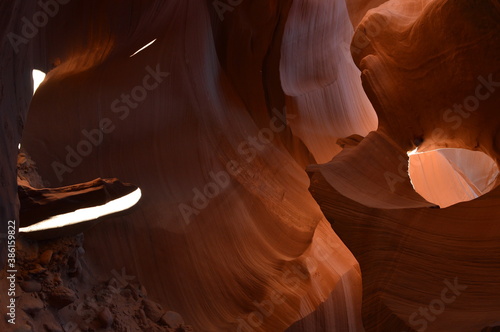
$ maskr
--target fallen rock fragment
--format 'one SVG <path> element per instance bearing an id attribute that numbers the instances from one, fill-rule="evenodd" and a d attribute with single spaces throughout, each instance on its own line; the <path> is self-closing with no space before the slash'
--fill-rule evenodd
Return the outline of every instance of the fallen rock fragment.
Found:
<path id="1" fill-rule="evenodd" d="M 34 268 L 28 271 L 30 274 L 35 275 L 41 274 L 46 272 L 47 269 L 43 267 L 39 264 L 35 264 Z"/>
<path id="2" fill-rule="evenodd" d="M 49 303 L 57 309 L 60 309 L 72 303 L 76 300 L 76 296 L 73 290 L 63 286 L 59 286 L 54 289 L 48 294 L 48 299 Z"/>
<path id="3" fill-rule="evenodd" d="M 110 310 L 107 307 L 102 310 L 102 312 L 101 310 L 97 316 L 97 320 L 100 325 L 102 328 L 106 328 L 110 327 L 113 323 L 114 319 L 113 315 Z"/>
<path id="4" fill-rule="evenodd" d="M 184 321 L 181 315 L 176 312 L 171 311 L 167 311 L 161 318 L 160 323 L 161 323 L 168 326 L 172 328 L 178 328 L 184 325 Z"/>
<path id="5" fill-rule="evenodd" d="M 152 321 L 156 323 L 157 322 L 161 319 L 165 312 L 162 307 L 158 304 L 152 301 L 145 299 L 142 301 L 143 307 L 143 309 L 147 317 Z"/>
<path id="6" fill-rule="evenodd" d="M 43 266 L 47 266 L 50 262 L 52 258 L 53 252 L 52 250 L 45 250 L 41 255 L 39 259 L 40 264 Z"/>
<path id="7" fill-rule="evenodd" d="M 22 289 L 23 290 L 28 293 L 39 292 L 42 290 L 42 286 L 39 282 L 31 280 L 27 281 L 24 281 L 20 282 L 20 286 Z"/>

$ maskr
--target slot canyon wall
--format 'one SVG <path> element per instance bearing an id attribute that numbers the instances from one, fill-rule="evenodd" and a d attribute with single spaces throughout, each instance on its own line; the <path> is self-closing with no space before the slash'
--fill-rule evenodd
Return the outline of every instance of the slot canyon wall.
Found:
<path id="1" fill-rule="evenodd" d="M 103 218 L 85 233 L 85 258 L 91 280 L 106 279 L 119 270 L 142 282 L 153 300 L 179 313 L 197 331 L 335 332 L 354 331 L 492 331 L 500 322 L 500 214 L 496 172 L 474 174 L 489 190 L 475 200 L 440 208 L 417 193 L 408 176 L 408 152 L 456 148 L 481 152 L 499 164 L 500 49 L 500 1 L 426 0 L 162 1 L 105 1 L 51 0 L 37 2 L 0 1 L 2 44 L 1 54 L 0 107 L 2 129 L 0 174 L 2 181 L 0 220 L 2 265 L 6 264 L 8 220 L 19 220 L 17 173 L 18 143 L 33 158 L 44 187 L 59 188 L 48 200 L 61 200 L 73 186 L 99 178 L 117 178 L 141 189 L 142 199 L 128 211 Z M 429 155 L 430 163 L 422 167 L 428 187 L 448 173 Z M 48 75 L 32 97 L 32 69 L 44 71 Z M 0 279 L 1 307 L 8 305 L 6 267 Z M 435 192 L 458 191 L 462 188 L 450 185 Z M 0 327 L 7 331 L 15 327 L 2 320 Z M 153 39 L 151 46 L 134 53 Z"/>

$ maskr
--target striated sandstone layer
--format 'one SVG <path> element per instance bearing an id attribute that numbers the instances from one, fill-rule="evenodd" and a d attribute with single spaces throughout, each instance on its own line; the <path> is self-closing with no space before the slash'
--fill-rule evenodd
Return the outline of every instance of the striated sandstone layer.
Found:
<path id="1" fill-rule="evenodd" d="M 416 191 L 408 175 L 408 150 L 429 153 L 439 148 L 461 148 L 480 152 L 499 164 L 498 114 L 500 79 L 500 2 L 453 0 L 334 0 L 254 1 L 150 0 L 59 2 L 46 22 L 27 38 L 26 23 L 45 9 L 35 2 L 0 1 L 2 33 L 0 111 L 2 122 L 1 159 L 0 225 L 19 217 L 16 178 L 17 145 L 21 143 L 35 161 L 47 188 L 78 188 L 94 178 L 117 178 L 142 189 L 142 201 L 128 213 L 109 217 L 85 233 L 89 270 L 101 277 L 122 270 L 143 282 L 153 300 L 179 313 L 199 331 L 337 332 L 352 331 L 478 331 L 498 325 L 499 266 L 498 191 L 494 164 L 488 163 L 472 177 L 485 185 L 479 191 L 453 166 L 457 181 L 473 193 L 458 198 L 484 195 L 473 201 L 436 209 L 441 191 L 431 185 L 446 169 L 436 162 L 438 153 L 425 154 L 429 166 L 420 168 L 425 193 Z M 32 99 L 31 70 L 37 68 L 48 75 Z M 151 321 L 132 321 L 140 328 L 168 329 L 155 318 Z M 50 196 L 59 189 L 27 189 L 25 200 L 42 191 Z M 460 185 L 441 185 L 451 192 L 461 190 Z M 12 32 L 25 37 L 26 41 L 12 41 Z M 427 319 L 420 310 L 427 308 L 435 315 Z M 137 303 L 132 310 L 140 315 L 144 305 Z M 52 329 L 61 328 L 51 319 Z M 431 306 L 443 303 L 443 310 Z M 470 168 L 463 157 L 460 164 Z M 37 292 L 50 294 L 50 288 Z"/>
<path id="2" fill-rule="evenodd" d="M 363 86 L 378 115 L 379 127 L 364 138 L 355 137 L 339 142 L 345 148 L 328 163 L 310 166 L 312 180 L 311 191 L 335 230 L 360 262 L 363 273 L 363 320 L 366 331 L 479 331 L 498 325 L 499 309 L 500 274 L 498 243 L 500 237 L 498 199 L 498 140 L 500 93 L 500 5 L 498 1 L 436 1 L 389 1 L 368 12 L 357 27 L 351 47 L 353 58 L 362 72 Z M 359 18 L 356 11 L 364 8 L 354 1 L 350 7 L 352 20 Z M 417 151 L 411 157 L 414 163 L 412 179 L 408 177 L 409 150 Z M 480 153 L 479 157 L 473 157 L 452 148 L 465 149 Z M 381 22 L 390 22 L 376 33 L 371 28 Z M 418 187 L 422 197 L 413 189 L 411 179 L 422 186 Z M 438 200 L 447 209 L 436 209 Z M 445 171 L 451 180 L 447 183 L 443 181 Z M 362 48 L 355 41 L 363 41 Z M 479 197 L 472 201 L 453 204 Z"/>
<path id="3" fill-rule="evenodd" d="M 40 69 L 48 71 L 47 78 L 34 95 L 22 143 L 38 165 L 40 175 L 54 187 L 81 183 L 97 177 L 115 177 L 140 187 L 144 196 L 139 205 L 127 215 L 108 219 L 86 233 L 87 254 L 95 269 L 103 273 L 124 268 L 139 279 L 160 303 L 179 312 L 197 329 L 205 331 L 229 331 L 251 329 L 258 331 L 280 331 L 310 314 L 323 302 L 329 317 L 324 326 L 325 331 L 361 331 L 361 274 L 356 260 L 334 233 L 308 190 L 309 182 L 303 166 L 314 160 L 302 140 L 309 141 L 308 136 L 293 136 L 287 127 L 295 114 L 286 110 L 277 67 L 283 53 L 291 52 L 280 47 L 286 14 L 297 10 L 279 2 L 246 3 L 225 13 L 202 1 L 132 2 L 122 4 L 120 18 L 106 14 L 115 8 L 111 3 L 90 2 L 68 4 L 47 28 L 46 58 Z M 304 29 L 306 39 L 318 32 L 314 25 L 306 28 L 301 21 L 289 20 L 289 28 Z M 323 324 L 325 314 L 308 316 L 305 331 Z M 350 78 L 361 95 L 359 72 L 351 65 Z M 154 44 L 131 57 L 136 50 L 154 39 Z M 329 134 L 336 139 L 346 133 Z M 236 26 L 239 38 L 230 30 Z M 266 17 L 255 18 L 257 11 Z M 359 134 L 367 133 L 365 124 Z M 344 111 L 339 103 L 337 113 Z M 350 24 L 344 17 L 342 25 Z M 58 26 L 68 26 L 63 32 Z"/>
<path id="4" fill-rule="evenodd" d="M 411 209 L 380 209 L 367 207 L 347 198 L 332 188 L 321 174 L 314 174 L 311 190 L 335 230 L 358 260 L 363 272 L 363 323 L 366 331 L 413 331 L 460 332 L 481 331 L 484 327 L 497 325 L 500 312 L 500 306 L 497 299 L 500 295 L 500 252 L 497 246 L 500 240 L 499 209 L 500 190 L 495 190 L 475 200 L 444 209 L 415 208 Z"/>

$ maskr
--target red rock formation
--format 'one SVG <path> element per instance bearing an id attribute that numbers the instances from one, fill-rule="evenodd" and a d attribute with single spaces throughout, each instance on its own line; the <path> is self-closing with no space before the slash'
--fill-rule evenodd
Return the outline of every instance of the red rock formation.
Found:
<path id="1" fill-rule="evenodd" d="M 314 172 L 311 191 L 334 228 L 359 261 L 363 272 L 363 323 L 367 331 L 395 331 L 412 329 L 419 331 L 481 331 L 484 327 L 497 325 L 499 311 L 497 298 L 500 290 L 497 246 L 500 234 L 498 226 L 498 208 L 497 167 L 475 156 L 474 168 L 463 153 L 453 164 L 451 176 L 466 182 L 463 188 L 452 183 L 444 184 L 436 178 L 447 169 L 437 163 L 440 152 L 420 158 L 420 174 L 414 174 L 416 180 L 428 180 L 422 193 L 439 192 L 439 188 L 461 190 L 475 189 L 471 179 L 478 180 L 486 190 L 475 192 L 481 198 L 444 209 L 428 209 L 429 204 L 413 190 L 407 173 L 408 161 L 407 151 L 416 149 L 424 153 L 439 148 L 462 148 L 483 152 L 498 164 L 497 132 L 500 78 L 499 46 L 500 14 L 498 1 L 472 2 L 444 1 L 390 1 L 368 13 L 358 26 L 353 40 L 368 40 L 364 48 L 356 49 L 353 42 L 352 54 L 362 73 L 363 85 L 378 115 L 380 127 L 358 143 L 349 143 L 330 163 L 311 167 Z M 367 27 L 381 21 L 391 23 L 377 34 L 368 33 Z M 445 206 L 460 193 L 449 193 Z M 460 165 L 466 167 L 465 175 L 460 173 Z"/>
<path id="2" fill-rule="evenodd" d="M 335 140 L 354 134 L 364 135 L 377 128 L 377 120 L 372 107 L 361 87 L 359 70 L 355 66 L 349 53 L 349 46 L 353 33 L 353 28 L 349 20 L 345 3 L 341 1 L 319 2 L 318 1 L 294 1 L 289 14 L 283 40 L 280 67 L 281 80 L 286 97 L 287 112 L 292 117 L 289 123 L 293 133 L 302 140 L 319 163 L 328 162 L 339 150 Z"/>
<path id="3" fill-rule="evenodd" d="M 96 179 L 86 183 L 58 188 L 34 188 L 24 180 L 20 180 L 18 189 L 20 202 L 20 231 L 24 232 L 25 236 L 35 237 L 39 239 L 56 238 L 70 235 L 68 226 L 75 225 L 76 229 L 72 231 L 72 236 L 87 229 L 89 225 L 84 226 L 85 222 L 95 220 L 105 215 L 122 211 L 134 205 L 140 199 L 140 190 L 135 186 L 122 183 L 116 179 Z M 117 201 L 126 197 L 136 192 L 134 200 L 128 205 Z M 113 204 L 119 204 L 119 208 L 108 207 Z"/>
<path id="4" fill-rule="evenodd" d="M 3 44 L 1 55 L 3 69 L 0 111 L 2 115 L 2 183 L 0 224 L 18 217 L 15 160 L 29 101 L 29 115 L 22 142 L 50 187 L 70 186 L 97 178 L 118 178 L 142 188 L 143 199 L 129 214 L 111 217 L 85 233 L 88 259 L 95 274 L 103 277 L 122 268 L 144 283 L 152 299 L 182 314 L 188 322 L 201 331 L 363 331 L 425 330 L 430 331 L 478 331 L 498 322 L 498 286 L 496 206 L 498 189 L 494 189 L 494 172 L 485 178 L 489 192 L 479 199 L 438 210 L 415 191 L 408 176 L 408 151 L 418 148 L 419 153 L 445 147 L 482 151 L 498 164 L 498 106 L 500 7 L 498 0 L 312 1 L 111 1 L 59 2 L 48 10 L 35 4 L 1 2 Z M 47 77 L 30 102 L 31 69 L 47 71 Z M 29 39 L 23 29 L 42 11 L 48 19 Z M 420 307 L 431 309 L 434 316 L 421 319 Z M 22 35 L 27 41 L 10 42 L 9 33 Z M 154 40 L 150 46 L 137 53 L 140 48 Z"/>
<path id="5" fill-rule="evenodd" d="M 499 210 L 495 207 L 500 197 L 497 189 L 473 201 L 459 204 L 445 209 L 379 209 L 366 207 L 342 195 L 331 187 L 320 174 L 314 174 L 311 190 L 334 229 L 359 261 L 363 275 L 363 324 L 366 331 L 478 331 L 487 326 L 497 324 L 500 309 L 496 299 L 500 296 L 498 243 L 500 239 Z"/>
<path id="6" fill-rule="evenodd" d="M 242 36 L 252 36 L 248 44 L 225 37 L 226 29 L 242 21 L 220 21 L 216 11 L 202 2 L 149 3 L 131 11 L 132 15 L 115 22 L 95 17 L 90 4 L 76 4 L 55 21 L 71 25 L 72 12 L 92 19 L 92 26 L 81 25 L 76 33 L 83 38 L 70 40 L 62 33 L 54 31 L 60 40 L 49 45 L 50 59 L 59 59 L 60 64 L 51 71 L 33 98 L 23 144 L 37 163 L 41 176 L 55 186 L 77 183 L 108 174 L 138 185 L 144 194 L 141 204 L 129 215 L 108 220 L 87 233 L 88 254 L 102 274 L 123 267 L 144 282 L 147 288 L 164 304 L 179 312 L 196 327 L 212 331 L 252 328 L 261 331 L 282 330 L 313 311 L 330 296 L 336 308 L 330 330 L 360 329 L 360 276 L 356 261 L 332 231 L 307 189 L 309 182 L 305 173 L 288 152 L 284 144 L 295 146 L 301 143 L 296 139 L 287 140 L 286 117 L 279 96 L 273 96 L 277 104 L 269 104 L 265 93 L 275 93 L 273 86 L 278 80 L 276 68 L 264 68 L 258 59 L 279 51 L 279 18 L 286 9 L 276 3 L 265 7 L 270 19 L 269 24 L 260 28 L 261 20 L 239 28 Z M 228 59 L 221 52 L 246 54 L 242 48 L 254 53 L 253 42 L 257 46 L 254 57 L 243 62 L 257 64 L 253 70 L 232 71 L 234 58 Z M 131 58 L 133 51 L 155 38 L 156 42 Z M 252 16 L 242 8 L 234 9 L 242 19 Z M 269 67 L 280 57 L 275 53 L 266 60 Z M 95 4 L 104 17 L 106 4 Z M 232 83 L 236 80 L 248 79 L 245 85 Z M 292 153 L 300 161 L 304 152 Z M 238 90 L 246 86 L 256 93 Z"/>
<path id="7" fill-rule="evenodd" d="M 2 68 L 0 72 L 0 111 L 2 139 L 0 145 L 0 152 L 2 159 L 0 166 L 0 177 L 1 181 L 0 200 L 2 205 L 0 211 L 0 235 L 0 265 L 4 266 L 6 258 L 6 250 L 7 244 L 4 236 L 7 232 L 8 220 L 18 220 L 19 203 L 17 197 L 17 161 L 18 145 L 21 140 L 22 131 L 26 118 L 29 103 L 32 95 L 31 70 L 33 68 L 32 45 L 27 45 L 16 52 L 10 44 L 8 36 L 14 31 L 21 31 L 23 22 L 19 18 L 33 14 L 36 4 L 19 1 L 0 1 L 0 8 L 0 34 L 2 42 L 0 57 L 0 61 Z"/>

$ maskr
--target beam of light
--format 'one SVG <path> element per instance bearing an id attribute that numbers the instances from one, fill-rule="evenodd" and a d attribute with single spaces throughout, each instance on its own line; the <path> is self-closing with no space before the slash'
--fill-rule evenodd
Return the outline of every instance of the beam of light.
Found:
<path id="1" fill-rule="evenodd" d="M 75 211 L 55 216 L 27 227 L 20 228 L 19 231 L 26 233 L 46 230 L 58 228 L 96 219 L 103 216 L 126 210 L 133 206 L 138 202 L 142 195 L 140 188 L 138 188 L 131 193 L 102 205 L 86 208 L 79 209 Z"/>
<path id="2" fill-rule="evenodd" d="M 417 146 L 414 150 L 410 151 L 407 152 L 408 157 L 409 156 L 414 155 L 418 153 L 418 148 Z"/>
<path id="3" fill-rule="evenodd" d="M 44 72 L 35 69 L 35 70 L 32 71 L 33 82 L 34 84 L 33 91 L 33 95 L 34 95 L 39 86 L 43 81 L 45 78 L 46 74 Z"/>
<path id="4" fill-rule="evenodd" d="M 440 149 L 418 152 L 415 150 L 408 152 L 409 158 L 408 174 L 414 190 L 429 202 L 433 203 L 443 208 L 451 206 L 458 203 L 472 200 L 485 194 L 496 187 L 497 180 L 500 175 L 500 171 L 497 164 L 491 157 L 480 151 L 475 151 L 459 148 L 440 148 Z"/>
<path id="5" fill-rule="evenodd" d="M 157 40 L 155 39 L 151 41 L 145 45 L 141 48 L 136 51 L 136 52 L 129 56 L 130 57 L 132 57 L 146 48 L 151 45 Z"/>

